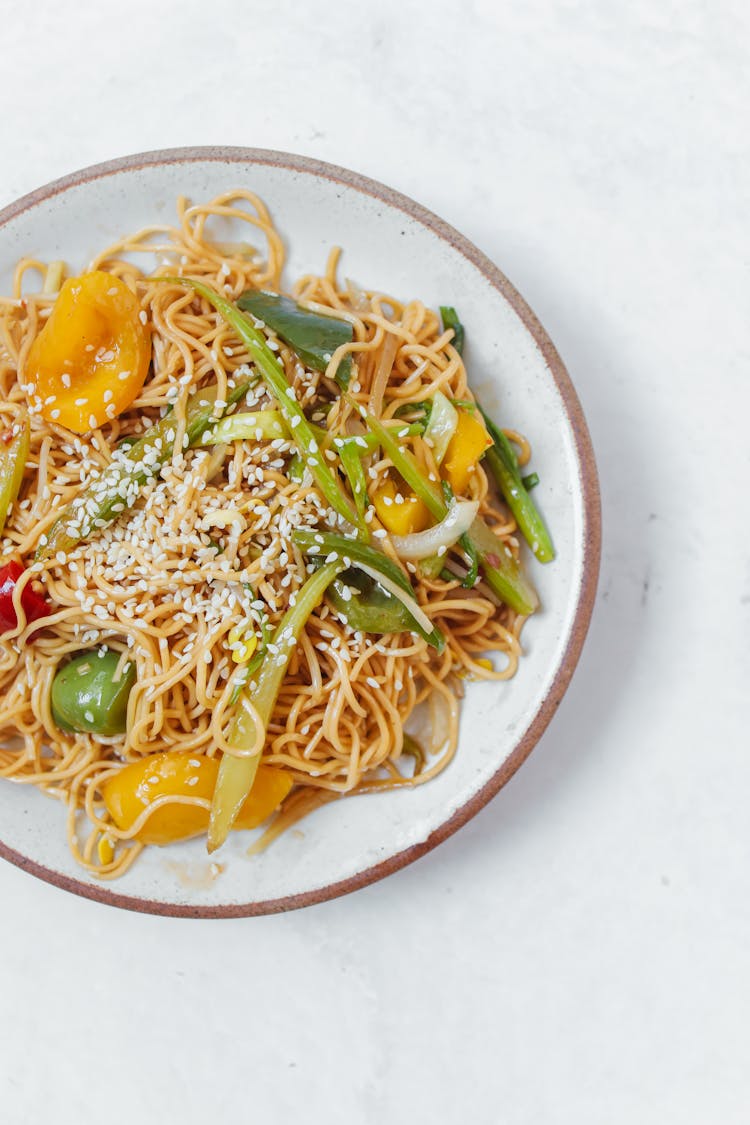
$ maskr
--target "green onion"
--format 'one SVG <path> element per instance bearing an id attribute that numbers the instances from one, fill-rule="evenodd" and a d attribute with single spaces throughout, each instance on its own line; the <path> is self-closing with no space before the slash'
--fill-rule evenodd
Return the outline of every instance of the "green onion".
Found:
<path id="1" fill-rule="evenodd" d="M 493 440 L 493 446 L 488 449 L 485 459 L 507 504 L 514 516 L 519 528 L 538 560 L 544 563 L 554 559 L 555 553 L 551 539 L 541 516 L 527 490 L 522 479 L 515 454 L 506 434 L 481 410 L 488 431 Z"/>
<path id="2" fill-rule="evenodd" d="M 444 646 L 444 638 L 440 630 L 431 623 L 415 600 L 414 593 L 410 583 L 396 563 L 381 552 L 361 542 L 334 533 L 300 530 L 293 532 L 293 539 L 311 558 L 313 562 L 330 558 L 333 553 L 343 560 L 346 567 L 352 566 L 361 569 L 376 581 L 381 583 L 386 591 L 396 597 L 404 595 L 401 599 L 409 611 L 410 623 L 407 627 L 421 636 L 441 652 Z"/>
<path id="3" fill-rule="evenodd" d="M 447 306 L 440 306 L 440 311 L 443 324 L 444 330 L 452 329 L 454 333 L 453 346 L 458 353 L 462 356 L 465 338 L 465 331 L 456 311 L 453 307 Z"/>
<path id="4" fill-rule="evenodd" d="M 469 589 L 474 587 L 478 579 L 479 563 L 479 555 L 475 544 L 468 532 L 460 537 L 459 543 L 466 555 L 469 563 L 469 570 L 461 582 L 462 587 Z"/>
<path id="5" fill-rule="evenodd" d="M 13 425 L 19 428 L 18 432 L 7 445 L 0 443 L 0 535 L 3 531 L 10 509 L 17 498 L 22 484 L 25 466 L 28 458 L 30 443 L 30 425 L 28 416 L 24 411 Z"/>
<path id="6" fill-rule="evenodd" d="M 360 519 L 364 520 L 365 511 L 368 505 L 367 484 L 365 473 L 358 447 L 349 441 L 342 444 L 338 450 L 342 466 L 349 482 Z"/>
<path id="7" fill-rule="evenodd" d="M 287 611 L 275 631 L 273 641 L 277 651 L 264 659 L 255 681 L 242 692 L 227 738 L 228 743 L 239 752 L 260 744 L 259 750 L 251 756 L 240 757 L 225 753 L 222 757 L 212 803 L 208 833 L 208 851 L 213 852 L 224 843 L 240 809 L 252 788 L 261 758 L 266 733 L 291 656 L 309 618 L 319 604 L 328 586 L 344 567 L 344 562 L 336 561 L 325 565 L 308 579 L 298 593 L 295 605 Z M 248 695 L 252 699 L 253 712 L 244 705 Z M 260 732 L 256 726 L 256 713 L 261 725 Z"/>
<path id="8" fill-rule="evenodd" d="M 237 305 L 242 311 L 247 312 L 268 326 L 281 340 L 288 344 L 305 364 L 312 369 L 325 373 L 335 351 L 342 345 L 352 341 L 354 334 L 351 323 L 331 315 L 322 315 L 304 308 L 291 298 L 266 291 L 247 290 L 238 298 Z M 351 376 L 352 358 L 348 353 L 339 364 L 334 377 L 341 388 L 347 390 Z"/>
<path id="9" fill-rule="evenodd" d="M 519 563 L 507 548 L 481 518 L 477 518 L 467 534 L 477 552 L 485 579 L 491 588 L 501 600 L 519 613 L 529 615 L 537 609 L 539 604 L 535 590 L 524 574 Z"/>
<path id="10" fill-rule="evenodd" d="M 527 491 L 530 491 L 538 485 L 540 481 L 538 474 L 535 471 L 521 478 L 522 482 Z"/>
<path id="11" fill-rule="evenodd" d="M 203 282 L 191 278 L 170 276 L 159 279 L 167 283 L 191 288 L 210 303 L 242 340 L 265 382 L 268 389 L 277 401 L 294 440 L 321 491 L 334 510 L 363 534 L 368 534 L 366 526 L 342 489 L 336 476 L 323 457 L 313 430 L 302 409 L 295 399 L 293 389 L 288 382 L 278 359 L 268 346 L 265 338 L 236 306 Z"/>
<path id="12" fill-rule="evenodd" d="M 145 434 L 126 449 L 127 460 L 113 459 L 97 478 L 82 491 L 63 512 L 47 534 L 46 540 L 35 553 L 38 560 L 53 556 L 59 551 L 67 552 L 98 530 L 117 519 L 124 509 L 135 501 L 125 501 L 126 494 L 155 476 L 174 453 L 175 421 L 173 415 L 167 415 L 148 430 Z M 194 393 L 187 402 L 186 415 L 187 446 L 193 447 L 198 444 L 214 419 L 218 386 L 213 386 Z M 227 392 L 226 409 L 244 397 L 252 383 L 251 379 Z"/>
<path id="13" fill-rule="evenodd" d="M 258 649 L 249 662 L 238 669 L 233 678 L 233 689 L 230 699 L 230 705 L 234 706 L 239 700 L 245 685 L 260 668 L 266 656 L 268 644 L 272 642 L 272 629 L 265 613 L 261 612 L 260 619 L 261 639 Z"/>
<path id="14" fill-rule="evenodd" d="M 394 432 L 388 429 L 372 415 L 364 413 L 364 419 L 372 434 L 376 437 L 398 472 L 415 493 L 425 504 L 437 521 L 442 520 L 445 516 L 447 509 L 439 484 L 428 479 L 413 454 L 399 445 L 394 436 Z M 402 432 L 396 431 L 399 437 Z"/>
<path id="15" fill-rule="evenodd" d="M 213 445 L 243 440 L 268 440 L 289 438 L 289 430 L 280 412 L 272 410 L 263 410 L 251 413 L 235 414 L 218 422 L 204 437 L 201 444 L 206 445 Z"/>

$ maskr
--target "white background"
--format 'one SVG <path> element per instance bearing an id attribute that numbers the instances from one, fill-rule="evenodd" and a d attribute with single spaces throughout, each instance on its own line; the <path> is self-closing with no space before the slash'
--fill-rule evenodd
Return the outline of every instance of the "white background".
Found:
<path id="1" fill-rule="evenodd" d="M 601 472 L 605 525 L 602 581 L 591 636 L 572 686 L 545 738 L 506 789 L 469 826 L 418 864 L 353 896 L 282 917 L 197 923 L 132 915 L 73 898 L 4 864 L 0 870 L 0 1114 L 3 1125 L 255 1122 L 553 1125 L 740 1125 L 750 1120 L 747 1038 L 750 992 L 748 687 L 750 606 L 748 315 L 750 20 L 741 0 L 594 2 L 256 2 L 2 3 L 1 204 L 76 167 L 133 151 L 188 144 L 243 144 L 300 152 L 351 167 L 409 193 L 460 229 L 498 263 L 538 313 L 566 361 L 589 419 Z"/>

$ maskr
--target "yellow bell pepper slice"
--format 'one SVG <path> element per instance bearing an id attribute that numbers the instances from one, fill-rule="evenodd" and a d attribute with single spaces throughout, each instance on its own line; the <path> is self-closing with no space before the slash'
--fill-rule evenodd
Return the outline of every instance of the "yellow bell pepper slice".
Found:
<path id="1" fill-rule="evenodd" d="M 445 478 L 450 484 L 455 495 L 464 495 L 481 456 L 493 442 L 479 417 L 465 410 L 459 410 L 456 429 L 448 446 L 442 468 Z"/>
<path id="2" fill-rule="evenodd" d="M 372 497 L 375 509 L 381 522 L 388 532 L 395 535 L 403 536 L 424 530 L 432 522 L 429 511 L 423 501 L 403 485 L 399 488 L 393 480 L 388 477 Z"/>
<path id="3" fill-rule="evenodd" d="M 30 348 L 22 381 L 26 386 L 30 401 L 40 400 L 42 418 L 81 434 L 92 430 L 115 418 L 129 407 L 141 391 L 149 369 L 151 350 L 149 329 L 143 323 L 138 299 L 121 279 L 102 271 L 93 271 L 76 278 L 68 279 L 62 287 L 46 323 Z"/>
<path id="4" fill-rule="evenodd" d="M 219 760 L 200 754 L 192 754 L 179 751 L 168 751 L 152 755 L 124 767 L 104 783 L 102 790 L 105 805 L 118 829 L 128 831 L 146 809 L 164 797 L 199 798 L 206 802 L 205 807 L 190 804 L 168 803 L 156 807 L 135 836 L 144 844 L 163 845 L 206 833 L 209 822 L 209 809 L 219 771 Z M 292 788 L 293 780 L 288 772 L 275 767 L 260 765 L 255 782 L 234 823 L 236 829 L 250 829 L 258 827 L 276 810 Z"/>

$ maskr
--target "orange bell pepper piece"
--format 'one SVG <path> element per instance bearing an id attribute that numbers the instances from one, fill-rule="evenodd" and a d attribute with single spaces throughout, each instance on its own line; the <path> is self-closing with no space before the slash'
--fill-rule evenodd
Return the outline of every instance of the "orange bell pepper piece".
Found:
<path id="1" fill-rule="evenodd" d="M 27 386 L 30 400 L 40 399 L 42 417 L 81 434 L 97 428 L 126 410 L 138 396 L 147 376 L 151 354 L 149 329 L 142 321 L 138 299 L 123 281 L 103 271 L 93 271 L 64 283 L 46 323 L 29 350 L 22 381 Z"/>
<path id="2" fill-rule="evenodd" d="M 129 830 L 146 809 L 154 805 L 154 809 L 135 836 L 142 843 L 163 845 L 206 833 L 209 821 L 209 808 L 216 784 L 219 768 L 219 759 L 178 751 L 168 751 L 147 756 L 140 761 L 125 766 L 104 783 L 102 790 L 105 805 L 117 827 L 123 830 Z M 233 825 L 238 829 L 257 828 L 276 810 L 292 788 L 293 781 L 289 773 L 276 767 L 260 765 L 255 782 Z M 201 798 L 206 806 L 173 802 L 156 804 L 165 797 Z"/>

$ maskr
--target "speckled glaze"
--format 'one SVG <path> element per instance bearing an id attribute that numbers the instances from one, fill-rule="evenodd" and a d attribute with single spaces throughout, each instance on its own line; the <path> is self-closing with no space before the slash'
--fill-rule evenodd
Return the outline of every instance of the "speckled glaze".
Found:
<path id="1" fill-rule="evenodd" d="M 591 616 L 599 568 L 600 506 L 595 461 L 581 406 L 557 352 L 536 317 L 503 274 L 470 242 L 420 205 L 382 185 L 344 169 L 286 153 L 238 148 L 195 148 L 135 155 L 80 171 L 24 197 L 0 213 L 1 291 L 8 291 L 14 261 L 23 254 L 65 259 L 73 270 L 82 270 L 94 252 L 123 233 L 153 222 L 170 222 L 178 193 L 198 200 L 241 185 L 264 197 L 285 240 L 289 256 L 286 278 L 322 268 L 331 245 L 344 246 L 343 271 L 368 286 L 398 295 L 457 306 L 468 331 L 467 361 L 473 386 L 498 418 L 529 436 L 541 482 L 536 492 L 556 544 L 558 559 L 546 568 L 528 560 L 544 606 L 524 630 L 525 655 L 516 678 L 507 684 L 470 684 L 463 704 L 460 743 L 455 760 L 441 776 L 419 789 L 335 802 L 321 809 L 257 858 L 246 856 L 250 836 L 236 832 L 220 855 L 221 872 L 214 877 L 200 840 L 166 849 L 149 848 L 132 870 L 114 885 L 94 880 L 78 869 L 67 852 L 62 806 L 27 788 L 0 781 L 0 855 L 42 879 L 89 898 L 133 910 L 187 917 L 231 917 L 279 912 L 353 891 L 410 863 L 455 832 L 494 796 L 528 756 L 553 716 L 576 667 Z"/>

